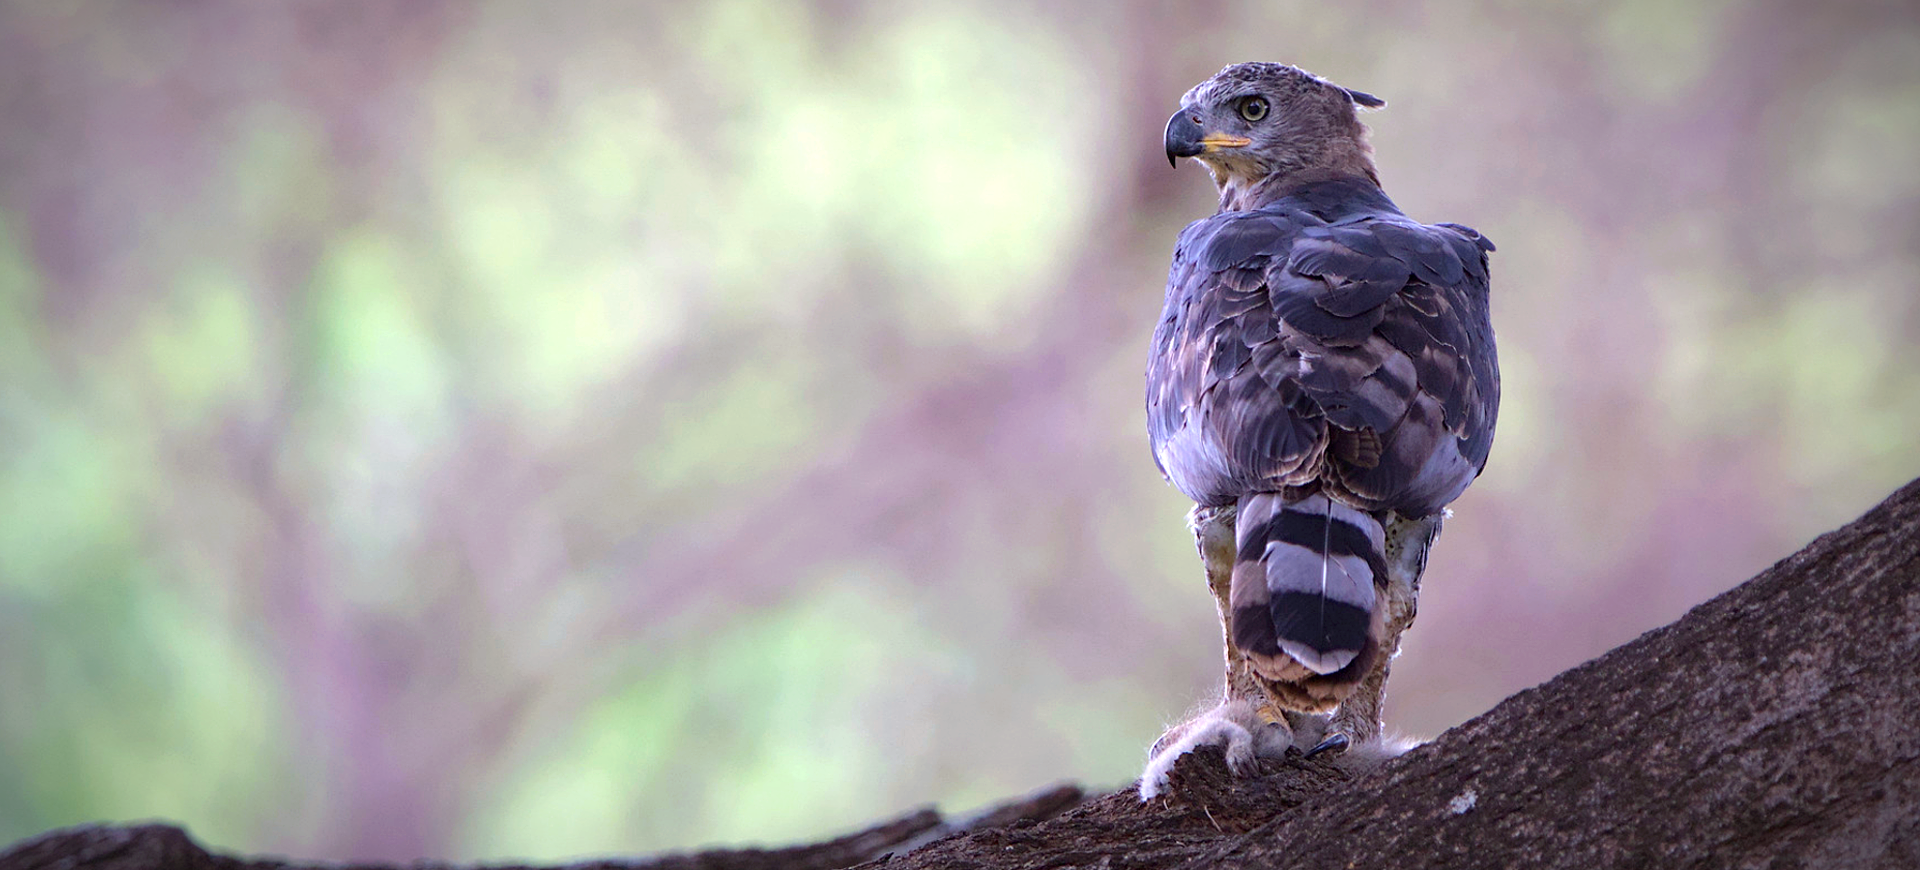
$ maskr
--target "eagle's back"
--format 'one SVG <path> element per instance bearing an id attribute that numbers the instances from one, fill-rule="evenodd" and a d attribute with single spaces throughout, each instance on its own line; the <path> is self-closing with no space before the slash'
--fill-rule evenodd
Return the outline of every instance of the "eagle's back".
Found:
<path id="1" fill-rule="evenodd" d="M 1488 241 L 1470 228 L 1450 224 L 1422 225 L 1403 215 L 1378 188 L 1360 178 L 1318 182 L 1257 210 L 1221 213 L 1191 224 L 1180 236 L 1171 267 L 1163 315 L 1155 332 L 1147 374 L 1148 427 L 1156 460 L 1174 485 L 1201 504 L 1227 504 L 1244 495 L 1311 485 L 1358 509 L 1424 516 L 1438 511 L 1461 493 L 1486 463 L 1498 405 L 1499 383 L 1488 301 Z"/>

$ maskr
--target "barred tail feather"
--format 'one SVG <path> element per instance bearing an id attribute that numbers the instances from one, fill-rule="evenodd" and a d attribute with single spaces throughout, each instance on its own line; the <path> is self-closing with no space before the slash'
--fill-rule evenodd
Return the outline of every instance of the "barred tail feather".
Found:
<path id="1" fill-rule="evenodd" d="M 1235 643 L 1262 675 L 1275 680 L 1345 683 L 1356 682 L 1375 653 L 1381 620 L 1375 582 L 1385 582 L 1384 529 L 1376 518 L 1318 494 L 1289 502 L 1279 493 L 1259 493 L 1240 498 L 1236 520 L 1237 557 L 1231 581 L 1232 631 Z"/>

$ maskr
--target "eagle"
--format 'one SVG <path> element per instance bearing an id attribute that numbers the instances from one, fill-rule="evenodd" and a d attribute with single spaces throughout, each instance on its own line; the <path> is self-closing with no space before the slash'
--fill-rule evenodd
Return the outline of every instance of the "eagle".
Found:
<path id="1" fill-rule="evenodd" d="M 1390 662 L 1415 614 L 1420 578 L 1448 507 L 1481 472 L 1489 455 L 1499 400 L 1499 375 L 1489 308 L 1489 240 L 1459 223 L 1423 224 L 1406 216 L 1382 190 L 1360 111 L 1385 106 L 1383 100 L 1282 63 L 1245 63 L 1228 66 L 1186 93 L 1164 129 L 1167 158 L 1195 158 L 1209 169 L 1220 197 L 1217 213 L 1188 225 L 1178 238 L 1146 371 L 1147 426 L 1154 458 L 1164 477 L 1196 504 L 1189 518 L 1225 636 L 1225 696 L 1217 706 L 1169 729 L 1153 746 L 1139 788 L 1143 800 L 1163 792 L 1174 759 L 1200 745 L 1223 745 L 1230 768 L 1244 774 L 1258 758 L 1298 746 L 1310 754 L 1380 748 L 1380 707 Z"/>

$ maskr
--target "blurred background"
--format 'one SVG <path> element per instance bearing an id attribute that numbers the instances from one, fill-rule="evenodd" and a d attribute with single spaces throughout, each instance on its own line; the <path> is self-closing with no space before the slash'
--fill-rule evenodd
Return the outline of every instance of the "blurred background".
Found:
<path id="1" fill-rule="evenodd" d="M 959 811 L 1063 778 L 1116 786 L 1136 775 L 1149 742 L 1218 683 L 1219 633 L 1182 518 L 1188 503 L 1157 476 L 1145 444 L 1141 370 L 1175 233 L 1215 201 L 1202 168 L 1164 165 L 1161 126 L 1184 90 L 1230 61 L 1288 60 L 1391 102 L 1369 117 L 1387 190 L 1416 218 L 1472 224 L 1492 237 L 1505 403 L 1491 463 L 1441 539 L 1390 695 L 1390 725 L 1428 736 L 1681 613 L 1859 513 L 1920 470 L 1920 11 L 1911 2 L 1204 2 L 232 3 L 0 4 L 0 842 L 82 820 L 166 817 L 218 847 L 326 858 L 536 859 L 819 838 L 931 801 Z"/>

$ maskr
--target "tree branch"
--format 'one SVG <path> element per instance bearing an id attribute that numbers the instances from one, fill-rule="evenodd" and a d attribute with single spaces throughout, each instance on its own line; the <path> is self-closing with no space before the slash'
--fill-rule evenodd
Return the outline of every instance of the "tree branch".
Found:
<path id="1" fill-rule="evenodd" d="M 888 868 L 1195 867 L 1772 867 L 1920 867 L 1920 481 L 1914 481 L 1860 518 L 1682 618 L 1540 685 L 1372 772 L 1356 774 L 1319 759 L 1270 761 L 1257 778 L 1229 777 L 1217 749 L 1194 753 L 1174 768 L 1171 797 L 1142 805 L 1129 788 L 1088 802 L 1077 787 L 1060 787 L 954 823 L 927 809 L 827 843 L 777 850 L 721 850 L 635 862 L 576 863 L 573 868 L 839 868 L 874 860 Z M 0 853 L 0 870 L 155 867 L 218 870 L 295 870 L 284 862 L 243 860 L 207 853 L 175 827 L 90 826 L 51 832 Z"/>

